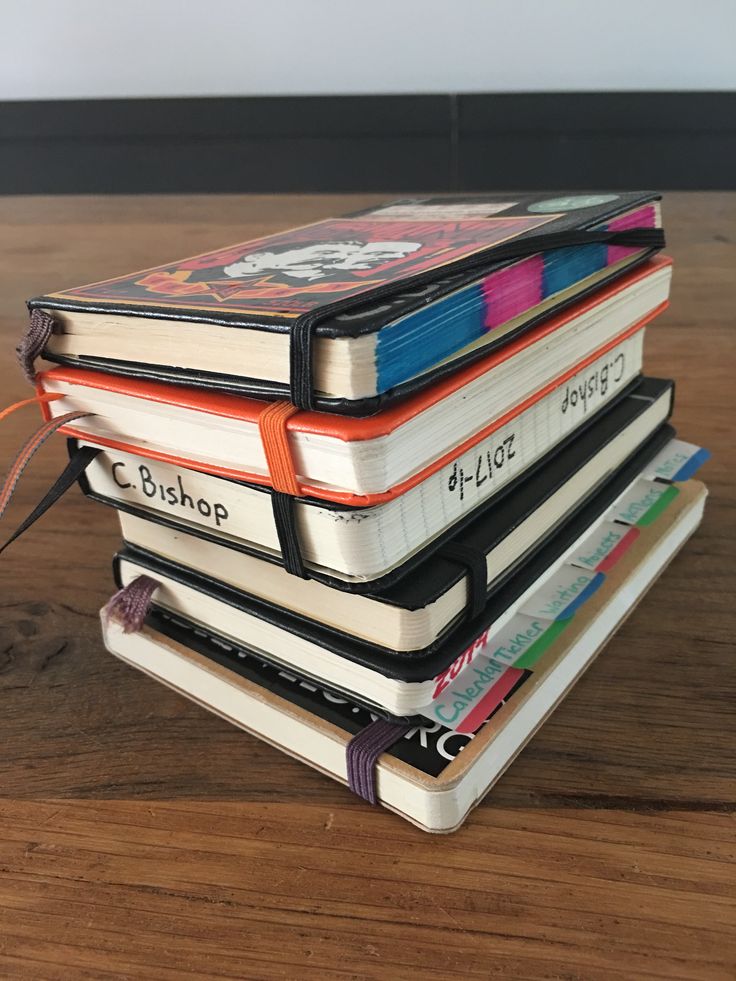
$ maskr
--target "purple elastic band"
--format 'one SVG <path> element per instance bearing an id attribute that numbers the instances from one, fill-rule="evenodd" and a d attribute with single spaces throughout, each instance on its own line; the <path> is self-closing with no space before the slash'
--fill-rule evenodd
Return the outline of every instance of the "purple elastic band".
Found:
<path id="1" fill-rule="evenodd" d="M 27 379 L 33 383 L 35 377 L 35 361 L 42 353 L 53 331 L 55 322 L 51 316 L 40 309 L 36 308 L 31 312 L 29 324 L 16 349 L 17 359 Z"/>
<path id="2" fill-rule="evenodd" d="M 396 722 L 379 719 L 372 723 L 351 739 L 346 748 L 346 757 L 348 785 L 352 791 L 372 804 L 376 804 L 378 800 L 376 790 L 375 771 L 378 757 L 414 727 L 410 723 Z"/>
<path id="3" fill-rule="evenodd" d="M 104 614 L 106 618 L 116 621 L 122 626 L 125 633 L 137 632 L 141 628 L 150 608 L 152 596 L 155 591 L 161 584 L 156 580 L 145 575 L 139 575 L 126 586 L 113 595 L 104 608 Z"/>

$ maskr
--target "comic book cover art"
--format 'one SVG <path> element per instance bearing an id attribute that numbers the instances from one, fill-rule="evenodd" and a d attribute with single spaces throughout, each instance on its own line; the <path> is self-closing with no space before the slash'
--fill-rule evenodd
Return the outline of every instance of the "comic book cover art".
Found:
<path id="1" fill-rule="evenodd" d="M 51 297 L 71 301 L 109 303 L 116 306 L 169 307 L 282 317 L 292 317 L 343 298 L 357 296 L 378 286 L 442 266 L 532 230 L 554 219 L 555 215 L 524 215 L 451 221 L 381 220 L 364 218 L 332 219 L 107 281 L 55 293 Z"/>

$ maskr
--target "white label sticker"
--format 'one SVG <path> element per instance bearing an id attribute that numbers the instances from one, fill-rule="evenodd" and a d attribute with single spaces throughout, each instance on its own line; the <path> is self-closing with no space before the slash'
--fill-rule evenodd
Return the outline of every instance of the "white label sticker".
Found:
<path id="1" fill-rule="evenodd" d="M 570 565 L 564 565 L 552 578 L 533 594 L 521 607 L 521 612 L 531 617 L 555 620 L 563 616 L 567 608 L 574 604 L 596 578 L 596 574 Z"/>
<path id="2" fill-rule="evenodd" d="M 507 201 L 503 202 L 468 202 L 459 201 L 443 203 L 422 202 L 389 205 L 362 216 L 362 218 L 419 220 L 434 220 L 447 221 L 469 219 L 477 219 L 492 216 L 515 206 L 518 202 Z"/>
<path id="3" fill-rule="evenodd" d="M 631 525 L 635 525 L 668 489 L 670 484 L 639 478 L 606 515 L 607 520 L 621 522 Z"/>
<path id="4" fill-rule="evenodd" d="M 498 661 L 480 656 L 469 665 L 428 705 L 419 709 L 419 713 L 434 722 L 461 733 L 475 732 L 508 695 L 525 673 Z"/>
<path id="5" fill-rule="evenodd" d="M 592 534 L 585 539 L 572 555 L 568 556 L 567 563 L 591 571 L 596 570 L 623 540 L 630 533 L 630 529 L 623 525 L 607 521 L 601 523 Z"/>
<path id="6" fill-rule="evenodd" d="M 669 480 L 681 480 L 688 479 L 709 456 L 708 452 L 694 444 L 674 438 L 667 444 L 643 470 L 642 476 L 648 478 L 658 477 Z M 687 466 L 692 460 L 692 467 Z"/>

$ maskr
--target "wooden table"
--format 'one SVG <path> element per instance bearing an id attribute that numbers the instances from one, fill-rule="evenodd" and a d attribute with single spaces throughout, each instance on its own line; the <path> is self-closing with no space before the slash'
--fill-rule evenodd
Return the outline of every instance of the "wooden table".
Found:
<path id="1" fill-rule="evenodd" d="M 736 800 L 734 550 L 736 531 L 734 406 L 736 194 L 670 194 L 665 201 L 670 250 L 677 264 L 671 310 L 649 331 L 645 361 L 650 374 L 677 378 L 676 423 L 682 436 L 710 447 L 715 457 L 702 471 L 711 491 L 705 523 L 594 666 L 460 832 L 446 839 L 428 836 L 391 814 L 364 804 L 335 783 L 222 722 L 108 656 L 100 643 L 97 611 L 111 592 L 110 558 L 118 540 L 114 512 L 86 502 L 76 489 L 0 560 L 0 976 L 30 978 L 459 978 L 733 978 L 736 972 Z M 23 299 L 37 293 L 102 278 L 366 205 L 376 197 L 252 197 L 1 198 L 0 361 L 3 405 L 27 393 L 11 352 L 25 319 Z M 59 438 L 30 469 L 4 523 L 5 537 L 61 469 L 65 451 Z M 5 461 L 37 421 L 31 409 L 0 423 L 0 451 Z"/>

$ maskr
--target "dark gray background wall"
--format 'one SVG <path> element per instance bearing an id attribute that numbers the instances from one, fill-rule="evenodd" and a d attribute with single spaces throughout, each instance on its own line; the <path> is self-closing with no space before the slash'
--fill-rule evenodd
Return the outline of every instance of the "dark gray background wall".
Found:
<path id="1" fill-rule="evenodd" d="M 28 0 L 4 6 L 0 34 L 0 193 L 172 191 L 435 190 L 530 187 L 655 186 L 665 188 L 730 188 L 736 181 L 736 4 L 729 0 L 622 0 L 606 5 L 583 0 L 369 0 L 206 0 L 132 0 L 108 4 L 93 0 Z"/>
<path id="2" fill-rule="evenodd" d="M 537 188 L 654 187 L 661 189 L 723 189 L 736 187 L 736 93 L 599 93 L 348 96 L 7 102 L 0 105 L 0 193 L 66 193 L 294 191 L 403 191 Z"/>

